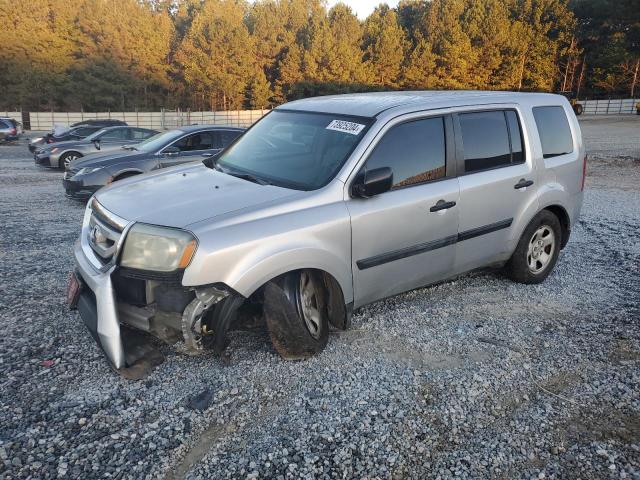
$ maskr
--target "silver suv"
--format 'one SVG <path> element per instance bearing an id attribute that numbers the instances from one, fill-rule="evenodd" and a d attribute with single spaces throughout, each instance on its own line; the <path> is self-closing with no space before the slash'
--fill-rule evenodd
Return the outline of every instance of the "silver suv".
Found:
<path id="1" fill-rule="evenodd" d="M 227 346 L 226 332 L 251 313 L 265 321 L 276 350 L 285 358 L 302 358 L 322 350 L 327 342 L 329 328 L 347 329 L 353 309 L 386 297 L 487 266 L 501 266 L 514 281 L 531 284 L 541 282 L 550 274 L 577 220 L 582 202 L 586 161 L 579 125 L 568 101 L 559 95 L 498 92 L 392 92 L 321 97 L 291 102 L 270 112 L 217 157 L 124 180 L 97 192 L 87 206 L 80 239 L 75 248 L 76 269 L 68 288 L 68 302 L 77 309 L 115 368 L 129 367 L 135 360 L 127 354 L 124 324 L 153 334 L 169 342 L 182 341 L 189 351 L 222 350 Z"/>

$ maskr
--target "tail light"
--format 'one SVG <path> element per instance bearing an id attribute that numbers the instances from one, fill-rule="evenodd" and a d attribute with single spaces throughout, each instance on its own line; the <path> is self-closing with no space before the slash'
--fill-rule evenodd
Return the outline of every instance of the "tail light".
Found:
<path id="1" fill-rule="evenodd" d="M 583 191 L 584 189 L 586 177 L 587 167 L 587 154 L 585 154 L 583 161 L 582 178 L 581 182 L 581 186 L 580 191 Z"/>
<path id="2" fill-rule="evenodd" d="M 47 143 L 54 143 L 54 142 L 53 138 L 49 137 L 48 139 L 47 137 Z"/>
<path id="3" fill-rule="evenodd" d="M 11 130 L 10 128 L 10 135 L 15 135 L 17 134 L 17 130 L 16 128 L 12 128 Z"/>

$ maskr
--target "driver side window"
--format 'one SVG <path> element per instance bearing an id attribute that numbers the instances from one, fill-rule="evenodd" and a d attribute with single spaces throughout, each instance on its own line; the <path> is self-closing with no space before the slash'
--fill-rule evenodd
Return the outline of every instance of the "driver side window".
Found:
<path id="1" fill-rule="evenodd" d="M 171 146 L 177 147 L 182 152 L 206 150 L 214 148 L 214 137 L 212 132 L 200 132 L 184 137 L 176 142 Z"/>
<path id="2" fill-rule="evenodd" d="M 446 171 L 446 149 L 444 117 L 434 117 L 407 122 L 397 125 L 391 128 L 378 143 L 365 164 L 366 171 L 384 167 L 390 167 L 393 173 L 393 183 L 392 190 L 436 180 L 445 177 Z"/>

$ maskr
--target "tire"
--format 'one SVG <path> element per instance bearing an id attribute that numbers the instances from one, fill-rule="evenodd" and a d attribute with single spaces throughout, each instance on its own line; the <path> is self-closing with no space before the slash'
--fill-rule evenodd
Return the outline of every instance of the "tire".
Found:
<path id="1" fill-rule="evenodd" d="M 327 344 L 329 326 L 327 305 L 327 292 L 321 273 L 311 270 L 301 270 L 286 274 L 267 284 L 264 291 L 264 311 L 265 319 L 273 345 L 283 359 L 294 360 L 307 358 L 322 351 Z"/>
<path id="2" fill-rule="evenodd" d="M 537 284 L 542 282 L 549 276 L 556 264 L 562 243 L 562 232 L 560 222 L 554 214 L 547 210 L 543 210 L 534 217 L 523 233 L 513 254 L 505 266 L 506 273 L 515 282 L 527 284 Z"/>
<path id="3" fill-rule="evenodd" d="M 83 156 L 77 152 L 68 152 L 59 158 L 59 168 L 63 170 L 67 170 L 67 165 L 72 161 Z"/>
<path id="4" fill-rule="evenodd" d="M 581 115 L 583 112 L 583 106 L 580 104 L 574 104 L 573 107 L 574 111 L 577 116 Z"/>

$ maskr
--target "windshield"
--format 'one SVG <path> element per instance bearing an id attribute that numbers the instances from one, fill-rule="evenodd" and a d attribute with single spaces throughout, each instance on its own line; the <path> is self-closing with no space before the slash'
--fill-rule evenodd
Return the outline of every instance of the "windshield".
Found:
<path id="1" fill-rule="evenodd" d="M 179 137 L 185 133 L 180 130 L 170 130 L 172 131 L 158 133 L 135 145 L 135 149 L 146 152 L 153 152 L 157 151 L 166 146 L 166 145 Z"/>
<path id="2" fill-rule="evenodd" d="M 245 174 L 275 185 L 302 190 L 313 190 L 324 186 L 334 177 L 365 133 L 372 120 L 364 118 L 330 114 L 275 110 L 265 116 L 219 157 L 216 163 L 220 169 L 231 174 Z"/>

